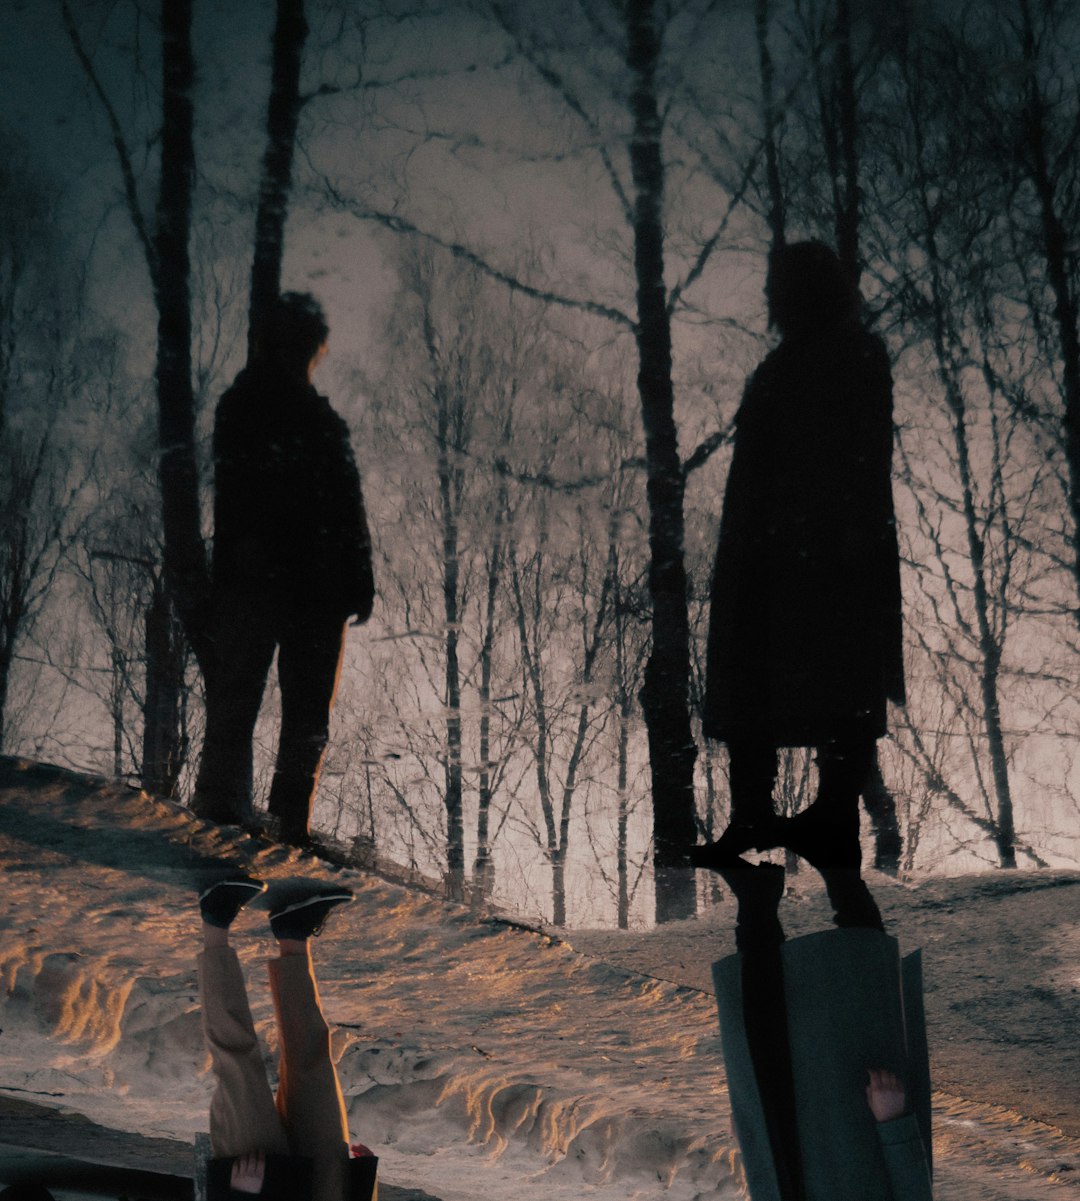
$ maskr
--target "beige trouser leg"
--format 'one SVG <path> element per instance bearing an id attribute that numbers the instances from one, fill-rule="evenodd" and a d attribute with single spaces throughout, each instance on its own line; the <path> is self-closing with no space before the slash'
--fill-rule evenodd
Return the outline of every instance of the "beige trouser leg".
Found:
<path id="1" fill-rule="evenodd" d="M 292 1153 L 314 1159 L 313 1201 L 344 1201 L 348 1155 L 348 1126 L 342 1093 L 330 1053 L 330 1032 L 323 1015 L 309 955 L 286 955 L 268 962 L 282 1052 L 279 1068 L 279 1087 L 276 1100 L 278 1112 L 287 1129 Z"/>
<path id="2" fill-rule="evenodd" d="M 254 1150 L 287 1155 L 289 1145 L 270 1090 L 260 1048 L 248 1004 L 243 974 L 236 954 L 228 947 L 206 949 L 197 958 L 203 1025 L 217 1083 L 210 1106 L 210 1134 L 212 1154 L 216 1157 L 238 1156 Z"/>

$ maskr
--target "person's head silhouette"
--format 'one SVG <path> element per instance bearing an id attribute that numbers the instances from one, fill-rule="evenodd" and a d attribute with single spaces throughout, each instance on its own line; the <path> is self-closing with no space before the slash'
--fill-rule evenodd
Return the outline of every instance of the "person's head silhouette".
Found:
<path id="1" fill-rule="evenodd" d="M 770 324 L 775 325 L 784 337 L 823 330 L 857 316 L 860 299 L 858 291 L 833 249 L 818 241 L 805 241 L 782 246 L 771 256 L 766 284 L 766 294 Z"/>
<path id="2" fill-rule="evenodd" d="M 285 292 L 275 301 L 268 314 L 262 334 L 263 358 L 289 375 L 309 375 L 309 369 L 318 359 L 328 339 L 329 327 L 321 304 L 309 293 Z"/>

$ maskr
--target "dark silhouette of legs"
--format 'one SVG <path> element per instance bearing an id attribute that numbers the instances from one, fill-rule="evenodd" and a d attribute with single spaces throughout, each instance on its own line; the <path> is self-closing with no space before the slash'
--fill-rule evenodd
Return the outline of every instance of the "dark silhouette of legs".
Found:
<path id="1" fill-rule="evenodd" d="M 721 870 L 724 866 L 733 864 L 741 853 L 753 847 L 760 849 L 776 844 L 774 834 L 775 821 L 772 798 L 777 772 L 777 750 L 769 743 L 757 740 L 742 740 L 729 743 L 729 776 L 731 792 L 731 817 L 727 828 L 718 840 L 690 850 L 689 861 L 692 866 Z"/>
<path id="2" fill-rule="evenodd" d="M 283 627 L 277 659 L 282 702 L 282 721 L 275 771 L 268 802 L 269 812 L 278 820 L 280 837 L 287 842 L 303 843 L 306 839 L 322 756 L 328 740 L 330 714 L 336 689 L 344 644 L 344 623 L 339 614 L 314 611 L 296 615 Z"/>
<path id="3" fill-rule="evenodd" d="M 742 741 L 729 744 L 729 775 L 732 801 L 731 822 L 745 825 L 761 825 L 773 817 L 773 794 L 778 768 L 777 750 L 771 743 L 756 741 Z"/>
<path id="4" fill-rule="evenodd" d="M 217 662 L 206 678 L 206 728 L 193 808 L 198 815 L 214 821 L 236 823 L 249 822 L 252 816 L 252 738 L 276 643 L 276 624 L 272 611 L 256 598 L 239 597 L 218 602 L 215 635 Z"/>
<path id="5" fill-rule="evenodd" d="M 736 944 L 741 956 L 741 977 L 744 1026 L 761 1101 L 782 1201 L 801 1201 L 804 1195 L 782 965 L 780 949 L 785 937 L 776 911 L 784 886 L 784 868 L 770 864 L 752 865 L 740 860 L 717 870 L 735 894 L 738 904 Z"/>
<path id="6" fill-rule="evenodd" d="M 859 837 L 859 799 L 873 763 L 874 739 L 853 736 L 835 740 L 818 748 L 819 784 L 818 796 L 812 805 L 785 823 L 779 834 L 779 843 L 805 859 L 821 874 L 834 910 L 834 921 L 839 927 L 862 926 L 883 929 L 880 912 L 861 876 L 861 849 Z"/>
<path id="7" fill-rule="evenodd" d="M 883 929 L 880 912 L 860 874 L 859 800 L 874 761 L 875 740 L 858 734 L 835 739 L 817 749 L 819 788 L 815 802 L 791 819 L 776 818 L 772 808 L 772 794 L 777 772 L 777 748 L 755 740 L 729 744 L 732 820 L 719 840 L 689 850 L 690 865 L 723 872 L 739 863 L 738 857 L 749 848 L 764 850 L 782 845 L 810 863 L 822 875 L 834 912 L 834 922 L 841 927 L 862 926 Z"/>

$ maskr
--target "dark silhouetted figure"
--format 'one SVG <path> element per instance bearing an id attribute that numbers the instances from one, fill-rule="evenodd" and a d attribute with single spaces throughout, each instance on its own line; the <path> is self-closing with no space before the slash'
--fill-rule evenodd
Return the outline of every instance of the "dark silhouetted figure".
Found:
<path id="1" fill-rule="evenodd" d="M 880 926 L 880 916 L 860 877 L 858 799 L 869 771 L 876 739 L 885 733 L 886 701 L 904 702 L 899 564 L 891 488 L 892 392 L 889 362 L 882 342 L 859 324 L 859 295 L 832 249 L 815 241 L 784 246 L 772 259 L 766 289 L 770 318 L 783 337 L 750 378 L 736 421 L 733 458 L 726 490 L 712 587 L 704 721 L 705 735 L 729 744 L 732 802 L 731 823 L 719 842 L 695 850 L 692 863 L 719 868 L 750 847 L 787 846 L 809 860 L 824 875 L 839 925 Z M 787 822 L 774 817 L 772 798 L 779 746 L 816 747 L 820 789 L 812 806 Z"/>
<path id="2" fill-rule="evenodd" d="M 736 860 L 718 869 L 737 897 L 736 953 L 712 965 L 734 1128 L 752 1201 L 930 1201 L 931 1095 L 919 951 L 900 959 L 897 941 L 875 928 L 833 929 L 785 942 L 777 911 L 784 884 L 783 867 Z"/>
<path id="3" fill-rule="evenodd" d="M 311 374 L 326 350 L 328 328 L 321 307 L 309 294 L 283 293 L 267 320 L 264 348 L 224 395 L 217 408 L 214 438 L 215 473 L 213 595 L 216 665 L 206 679 L 207 727 L 194 804 L 197 814 L 221 822 L 248 822 L 251 816 L 253 732 L 271 661 L 277 648 L 282 711 L 280 739 L 268 806 L 284 841 L 305 843 L 344 643 L 344 624 L 351 615 L 359 625 L 370 617 L 374 595 L 371 546 L 358 474 L 344 421 L 312 386 Z"/>

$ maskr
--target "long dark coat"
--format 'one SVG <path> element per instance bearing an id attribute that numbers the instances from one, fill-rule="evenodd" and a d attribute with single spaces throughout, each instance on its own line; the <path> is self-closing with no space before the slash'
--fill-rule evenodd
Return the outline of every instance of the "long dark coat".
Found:
<path id="1" fill-rule="evenodd" d="M 300 605 L 367 620 L 374 596 L 371 543 L 360 484 L 346 423 L 307 381 L 265 368 L 244 370 L 218 403 L 214 436 L 215 482 L 214 585 L 223 592 L 260 597 L 288 605 Z"/>
<path id="2" fill-rule="evenodd" d="M 825 931 L 785 942 L 781 949 L 785 1006 L 790 1040 L 798 1138 L 807 1201 L 931 1201 L 931 1087 L 922 994 L 921 954 L 917 951 L 900 960 L 897 940 L 876 930 L 854 928 Z M 742 958 L 738 953 L 712 965 L 726 1072 L 735 1128 L 753 1201 L 781 1201 L 762 1103 L 746 1035 L 741 986 Z M 865 1098 L 868 1067 L 892 1070 L 904 1083 L 910 1113 L 891 1122 L 877 1124 Z"/>
<path id="3" fill-rule="evenodd" d="M 886 699 L 904 702 L 899 563 L 891 487 L 892 393 L 889 363 L 882 342 L 851 320 L 812 335 L 790 336 L 768 355 L 750 379 L 736 421 L 733 458 L 726 488 L 712 587 L 704 722 L 706 735 L 723 741 L 750 738 L 780 746 L 815 746 L 846 733 L 878 737 L 885 732 Z"/>

